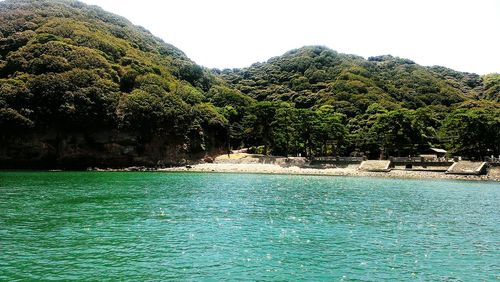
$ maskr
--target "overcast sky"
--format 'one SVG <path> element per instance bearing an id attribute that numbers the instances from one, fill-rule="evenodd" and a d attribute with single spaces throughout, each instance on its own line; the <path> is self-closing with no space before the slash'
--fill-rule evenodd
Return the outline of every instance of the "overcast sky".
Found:
<path id="1" fill-rule="evenodd" d="M 203 66 L 221 68 L 245 67 L 256 62 L 261 62 L 295 48 L 307 45 L 323 45 L 343 53 L 357 54 L 365 57 L 388 54 L 411 59 L 422 65 L 441 65 L 458 70 L 483 74 L 500 71 L 500 0 L 376 0 L 343 0 L 339 1 L 327 0 L 179 0 L 160 1 L 148 0 L 135 1 L 113 0 L 83 0 L 87 3 L 99 5 L 106 10 L 126 17 L 135 24 L 143 26 L 157 36 L 181 49 L 192 59 Z"/>

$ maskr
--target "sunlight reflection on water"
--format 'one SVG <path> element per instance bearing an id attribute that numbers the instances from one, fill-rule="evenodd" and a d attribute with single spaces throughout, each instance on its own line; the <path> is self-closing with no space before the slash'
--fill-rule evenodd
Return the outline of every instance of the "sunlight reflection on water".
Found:
<path id="1" fill-rule="evenodd" d="M 500 189 L 498 183 L 307 176 L 239 174 L 160 173 L 35 172 L 0 172 L 0 280 L 30 279 L 189 280 L 208 278 L 215 280 L 409 280 L 498 280 L 500 250 L 499 203 Z"/>

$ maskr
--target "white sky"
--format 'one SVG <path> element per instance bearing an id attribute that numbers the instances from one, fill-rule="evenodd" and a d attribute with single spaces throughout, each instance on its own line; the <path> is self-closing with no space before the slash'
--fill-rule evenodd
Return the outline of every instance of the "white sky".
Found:
<path id="1" fill-rule="evenodd" d="M 422 65 L 441 65 L 458 70 L 483 74 L 500 71 L 500 0 L 348 0 L 175 0 L 161 1 L 147 0 L 135 1 L 113 0 L 84 0 L 83 2 L 99 5 L 104 9 L 127 18 L 135 24 L 143 26 L 157 36 L 181 49 L 192 59 L 203 66 L 221 68 L 246 67 L 253 63 L 265 61 L 271 57 L 280 55 L 289 50 L 307 45 L 323 45 L 343 53 L 357 54 L 365 57 L 388 54 L 411 59 Z"/>

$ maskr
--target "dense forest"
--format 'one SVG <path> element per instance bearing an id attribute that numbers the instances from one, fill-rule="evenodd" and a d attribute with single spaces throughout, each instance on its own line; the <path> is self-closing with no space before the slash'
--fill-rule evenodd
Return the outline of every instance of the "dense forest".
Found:
<path id="1" fill-rule="evenodd" d="M 242 124 L 242 144 L 265 145 L 264 152 L 269 151 L 284 154 L 306 153 L 306 155 L 365 155 L 371 158 L 414 155 L 432 146 L 446 148 L 450 154 L 477 158 L 500 153 L 500 74 L 492 74 L 484 76 L 468 73 L 463 73 L 442 67 L 423 67 L 410 60 L 386 55 L 365 59 L 359 56 L 340 54 L 327 48 L 318 46 L 309 46 L 292 51 L 263 63 L 257 63 L 248 68 L 231 70 L 214 70 L 236 89 L 259 102 L 247 109 L 248 115 L 234 122 Z"/>
<path id="2" fill-rule="evenodd" d="M 450 154 L 477 158 L 500 153 L 500 74 L 479 75 L 459 72 L 442 67 L 422 67 L 409 60 L 385 55 L 366 59 L 352 55 L 341 54 L 324 47 L 310 46 L 301 48 L 244 69 L 210 70 L 193 63 L 183 52 L 123 18 L 77 1 L 53 0 L 7 0 L 0 3 L 0 167 L 59 166 L 70 167 L 144 165 L 176 165 L 245 146 L 262 154 L 315 156 L 322 155 L 365 155 L 373 158 L 415 154 L 432 146 L 446 148 Z"/>
<path id="3" fill-rule="evenodd" d="M 0 129 L 2 133 L 3 163 L 15 163 L 24 160 L 28 165 L 36 161 L 41 164 L 86 165 L 128 165 L 134 163 L 154 165 L 163 160 L 172 163 L 219 148 L 224 148 L 227 135 L 227 120 L 206 96 L 208 92 L 225 84 L 209 71 L 197 65 L 186 57 L 183 52 L 153 36 L 143 28 L 135 26 L 125 19 L 106 12 L 96 6 L 89 6 L 76 1 L 46 1 L 22 0 L 0 2 Z"/>

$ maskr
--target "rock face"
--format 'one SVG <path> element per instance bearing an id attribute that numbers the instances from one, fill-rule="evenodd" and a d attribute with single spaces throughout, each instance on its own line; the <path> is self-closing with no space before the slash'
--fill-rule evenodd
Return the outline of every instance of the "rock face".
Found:
<path id="1" fill-rule="evenodd" d="M 218 154 L 224 146 L 216 147 L 211 151 L 195 154 L 189 153 L 183 141 L 173 137 L 158 136 L 146 140 L 140 135 L 109 130 L 92 133 L 73 132 L 66 132 L 59 134 L 55 132 L 45 133 L 36 133 L 15 137 L 4 137 L 0 142 L 0 168 L 51 168 L 84 169 L 88 167 L 123 167 L 134 166 L 165 167 L 177 165 L 183 165 L 189 162 L 195 162 L 203 157 Z"/>

